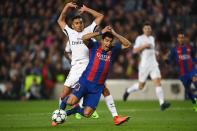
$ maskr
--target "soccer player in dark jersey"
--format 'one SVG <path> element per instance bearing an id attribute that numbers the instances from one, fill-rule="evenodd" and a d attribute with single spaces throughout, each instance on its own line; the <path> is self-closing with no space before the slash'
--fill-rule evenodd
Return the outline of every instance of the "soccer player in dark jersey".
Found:
<path id="1" fill-rule="evenodd" d="M 179 78 L 184 86 L 187 94 L 190 99 L 194 105 L 194 110 L 197 111 L 197 100 L 195 96 L 192 92 L 191 87 L 192 82 L 195 86 L 197 89 L 197 69 L 195 66 L 195 65 L 197 62 L 197 58 L 195 58 L 196 51 L 189 43 L 185 43 L 185 37 L 183 31 L 179 31 L 177 34 L 177 40 L 178 42 L 175 47 L 172 48 L 168 59 L 169 63 L 173 63 L 174 59 L 175 60 L 177 65 L 178 65 L 179 69 L 179 73 L 180 77 Z"/>
<path id="2" fill-rule="evenodd" d="M 109 26 L 106 26 L 101 32 L 97 32 L 89 33 L 83 36 L 82 39 L 89 49 L 90 51 L 89 58 L 89 62 L 85 70 L 79 80 L 79 82 L 74 89 L 71 95 L 69 96 L 65 99 L 63 101 L 65 105 L 74 105 L 78 103 L 82 96 L 84 98 L 83 102 L 84 108 L 79 107 L 81 106 L 76 106 L 70 110 L 66 111 L 66 112 L 68 116 L 76 113 L 80 113 L 82 116 L 86 117 L 90 117 L 92 113 L 93 113 L 97 106 L 104 88 L 104 84 L 107 78 L 108 73 L 111 66 L 112 66 L 112 62 L 120 50 L 124 48 L 128 48 L 130 46 L 130 42 L 125 38 L 122 36 L 118 34 Z M 120 44 L 112 45 L 113 40 L 115 36 L 120 42 Z M 102 34 L 102 38 L 99 42 L 92 38 L 94 38 Z M 124 121 L 118 124 L 120 124 L 128 120 L 129 118 L 130 117 L 126 116 Z"/>

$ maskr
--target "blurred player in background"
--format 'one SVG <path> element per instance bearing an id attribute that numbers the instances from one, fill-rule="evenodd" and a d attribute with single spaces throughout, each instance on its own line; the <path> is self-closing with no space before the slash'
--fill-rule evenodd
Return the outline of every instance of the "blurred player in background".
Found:
<path id="1" fill-rule="evenodd" d="M 67 14 L 69 8 L 76 8 L 77 6 L 76 4 L 71 2 L 66 4 L 58 20 L 58 23 L 63 31 L 65 33 L 69 40 L 69 45 L 68 49 L 71 54 L 71 61 L 72 59 L 71 66 L 72 66 L 68 76 L 64 84 L 64 89 L 60 99 L 60 108 L 63 109 L 65 108 L 63 103 L 62 100 L 71 93 L 72 89 L 77 82 L 78 82 L 79 78 L 85 69 L 89 61 L 89 51 L 86 45 L 83 43 L 82 38 L 83 35 L 89 33 L 94 32 L 96 28 L 101 22 L 104 16 L 101 14 L 83 5 L 79 10 L 80 13 L 86 12 L 89 13 L 95 17 L 95 19 L 92 23 L 92 24 L 85 28 L 84 27 L 84 22 L 81 16 L 76 16 L 72 18 L 72 28 L 69 27 L 65 21 L 65 18 Z M 105 87 L 103 91 L 103 95 L 105 98 L 106 104 L 112 115 L 114 119 L 114 124 L 118 124 L 125 120 L 125 118 L 118 115 L 114 102 L 113 98 L 108 89 Z M 93 115 L 94 119 L 99 117 L 96 111 Z M 76 117 L 80 119 L 80 115 L 76 115 L 78 116 Z"/>
<path id="2" fill-rule="evenodd" d="M 178 42 L 175 47 L 172 48 L 170 53 L 169 56 L 168 61 L 171 65 L 175 61 L 179 68 L 179 73 L 180 77 L 179 78 L 184 86 L 186 91 L 186 93 L 194 105 L 194 109 L 197 113 L 197 99 L 193 93 L 191 89 L 191 85 L 192 83 L 194 84 L 196 89 L 197 89 L 197 68 L 195 67 L 195 63 L 197 63 L 197 58 L 195 58 L 196 51 L 189 43 L 185 43 L 185 37 L 183 31 L 179 31 L 177 34 L 177 42 Z"/>
<path id="3" fill-rule="evenodd" d="M 153 36 L 151 35 L 152 31 L 151 26 L 149 22 L 145 22 L 143 26 L 143 34 L 137 37 L 133 50 L 134 53 L 139 53 L 141 57 L 141 59 L 138 70 L 139 68 L 138 78 L 139 82 L 133 85 L 126 90 L 123 96 L 123 100 L 126 101 L 130 93 L 143 89 L 145 85 L 145 83 L 149 75 L 151 75 L 150 76 L 154 83 L 156 88 L 155 89 L 157 97 L 159 101 L 161 111 L 163 111 L 170 106 L 170 104 L 164 101 L 164 95 L 163 90 L 161 86 L 161 76 L 160 72 L 156 58 L 155 45 L 155 40 Z"/>
<path id="4" fill-rule="evenodd" d="M 112 65 L 112 62 L 119 51 L 120 52 L 121 48 L 127 48 L 130 46 L 130 42 L 125 38 L 122 36 L 118 34 L 109 26 L 107 26 L 101 31 L 103 32 L 97 32 L 89 33 L 83 36 L 82 38 L 84 42 L 90 50 L 89 61 L 89 62 L 85 70 L 82 75 L 79 79 L 79 82 L 76 84 L 74 89 L 71 95 L 65 98 L 63 102 L 65 107 L 66 107 L 67 104 L 72 105 L 78 103 L 81 98 L 84 97 L 83 103 L 84 107 L 84 108 L 79 107 L 81 106 L 76 106 L 72 108 L 73 109 L 67 111 L 67 116 L 74 114 L 78 112 L 79 113 L 83 116 L 86 117 L 90 117 L 96 108 L 100 99 L 100 97 L 105 88 L 105 82 L 107 78 L 109 70 Z M 114 38 L 115 37 L 119 40 L 121 44 L 112 45 L 112 42 Z M 126 117 L 122 117 L 122 121 L 121 121 L 115 125 L 118 125 L 128 120 L 129 118 L 127 115 Z M 97 41 L 92 39 L 102 34 L 102 38 L 101 41 Z"/>

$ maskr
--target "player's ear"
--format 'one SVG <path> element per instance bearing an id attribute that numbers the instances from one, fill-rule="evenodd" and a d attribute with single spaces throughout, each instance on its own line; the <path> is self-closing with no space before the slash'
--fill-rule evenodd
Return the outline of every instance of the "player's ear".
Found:
<path id="1" fill-rule="evenodd" d="M 74 25 L 72 23 L 71 25 L 72 29 L 74 29 Z"/>

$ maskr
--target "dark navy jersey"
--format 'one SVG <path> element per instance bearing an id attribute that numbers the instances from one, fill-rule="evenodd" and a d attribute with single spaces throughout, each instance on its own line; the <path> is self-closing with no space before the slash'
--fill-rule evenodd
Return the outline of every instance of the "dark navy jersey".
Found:
<path id="1" fill-rule="evenodd" d="M 101 44 L 97 41 L 90 40 L 88 44 L 89 50 L 90 48 L 89 55 L 89 63 L 86 68 L 86 70 L 85 70 L 80 78 L 80 81 L 85 81 L 87 80 L 94 83 L 99 84 L 104 84 L 105 81 L 108 75 L 109 69 L 111 68 L 113 59 L 115 58 L 116 54 L 118 54 L 119 53 L 121 49 L 121 45 L 120 44 L 116 44 L 116 45 L 111 47 L 109 51 L 106 51 L 102 49 Z"/>

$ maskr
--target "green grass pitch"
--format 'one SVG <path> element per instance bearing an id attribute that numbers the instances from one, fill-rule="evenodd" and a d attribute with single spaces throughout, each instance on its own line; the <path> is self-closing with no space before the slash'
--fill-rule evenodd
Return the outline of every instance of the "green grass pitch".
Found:
<path id="1" fill-rule="evenodd" d="M 51 127 L 50 123 L 51 121 L 51 112 L 57 108 L 58 100 L 56 101 L 27 101 L 23 102 L 19 101 L 0 101 L 0 131 L 197 131 L 197 112 L 192 111 L 192 104 L 188 101 L 170 101 L 172 105 L 167 111 L 162 112 L 159 110 L 158 101 L 127 101 L 129 102 L 116 101 L 116 106 L 118 110 L 119 114 L 128 115 L 132 118 L 127 122 L 119 126 L 115 126 L 113 123 L 113 119 L 104 102 L 102 100 L 99 104 L 97 111 L 101 117 L 99 119 L 85 118 L 80 120 L 76 120 L 73 116 L 69 117 L 65 123 L 56 127 Z"/>

